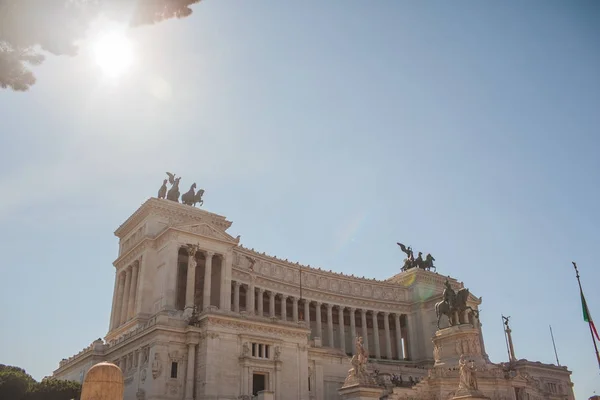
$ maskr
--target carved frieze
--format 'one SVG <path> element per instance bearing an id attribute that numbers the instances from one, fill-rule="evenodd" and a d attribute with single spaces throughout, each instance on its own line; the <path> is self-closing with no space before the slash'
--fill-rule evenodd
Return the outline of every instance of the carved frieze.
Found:
<path id="1" fill-rule="evenodd" d="M 302 332 L 297 332 L 270 326 L 266 326 L 249 323 L 243 321 L 225 320 L 226 319 L 209 318 L 209 325 L 217 326 L 225 328 L 240 330 L 247 332 L 252 332 L 264 334 L 271 334 L 275 335 L 293 337 L 306 338 L 307 334 Z"/>
<path id="2" fill-rule="evenodd" d="M 210 238 L 224 241 L 232 243 L 236 243 L 236 240 L 228 234 L 218 230 L 208 224 L 204 223 L 202 224 L 198 224 L 182 226 L 176 227 L 176 229 L 194 234 L 199 235 Z"/>

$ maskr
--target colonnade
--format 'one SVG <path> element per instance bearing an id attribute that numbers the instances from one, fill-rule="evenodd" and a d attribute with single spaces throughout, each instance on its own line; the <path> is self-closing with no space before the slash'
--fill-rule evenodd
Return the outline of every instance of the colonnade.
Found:
<path id="1" fill-rule="evenodd" d="M 111 324 L 111 329 L 117 328 L 129 320 L 134 316 L 138 286 L 138 281 L 140 265 L 139 259 L 132 264 L 127 266 L 120 271 L 117 271 L 117 275 L 115 281 L 115 288 L 113 296 L 113 306 Z"/>
<path id="2" fill-rule="evenodd" d="M 235 312 L 243 311 L 262 317 L 266 317 L 298 323 L 304 321 L 311 330 L 311 337 L 320 339 L 323 344 L 329 347 L 338 348 L 347 353 L 355 354 L 354 337 L 363 336 L 363 345 L 370 351 L 370 357 L 380 359 L 404 359 L 409 357 L 408 351 L 407 318 L 400 313 L 393 313 L 365 308 L 361 308 L 322 302 L 317 300 L 303 299 L 283 293 L 279 293 L 250 284 L 235 281 L 231 283 L 233 287 L 231 310 Z M 323 330 L 323 321 L 326 325 L 326 331 Z"/>

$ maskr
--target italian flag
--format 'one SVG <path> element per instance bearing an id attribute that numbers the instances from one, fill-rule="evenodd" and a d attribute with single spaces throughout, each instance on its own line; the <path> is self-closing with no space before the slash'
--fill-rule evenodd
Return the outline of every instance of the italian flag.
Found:
<path id="1" fill-rule="evenodd" d="M 583 315 L 584 321 L 588 322 L 597 340 L 600 341 L 600 337 L 589 312 L 585 298 L 582 291 L 580 291 L 582 303 Z"/>

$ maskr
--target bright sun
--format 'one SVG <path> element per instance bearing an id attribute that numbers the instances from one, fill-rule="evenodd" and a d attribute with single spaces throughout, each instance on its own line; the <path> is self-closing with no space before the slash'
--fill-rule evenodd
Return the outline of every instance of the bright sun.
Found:
<path id="1" fill-rule="evenodd" d="M 124 33 L 115 30 L 102 34 L 95 43 L 94 48 L 94 55 L 97 63 L 105 74 L 110 77 L 117 77 L 127 72 L 133 61 L 133 51 L 131 42 Z"/>

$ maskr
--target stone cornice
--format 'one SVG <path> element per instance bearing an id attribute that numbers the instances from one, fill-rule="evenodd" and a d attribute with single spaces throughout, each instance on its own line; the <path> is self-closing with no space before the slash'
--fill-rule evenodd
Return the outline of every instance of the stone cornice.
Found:
<path id="1" fill-rule="evenodd" d="M 349 275 L 332 271 L 331 270 L 327 271 L 320 268 L 315 268 L 308 265 L 304 265 L 279 258 L 275 256 L 271 256 L 265 253 L 259 253 L 253 249 L 249 249 L 241 245 L 234 249 L 234 254 L 238 254 L 241 255 L 239 264 L 241 268 L 248 268 L 250 262 L 243 256 L 248 256 L 257 260 L 255 267 L 260 263 L 274 264 L 299 271 L 301 268 L 303 273 L 314 273 L 324 277 L 347 278 L 357 281 L 372 283 L 376 282 L 385 283 L 386 281 L 377 280 L 373 278 L 358 277 L 353 275 Z"/>
<path id="2" fill-rule="evenodd" d="M 223 316 L 214 314 L 210 314 L 200 321 L 200 327 L 210 330 L 213 327 L 231 329 L 248 333 L 271 334 L 278 337 L 285 336 L 307 339 L 311 331 L 302 327 L 293 327 L 286 324 L 273 324 Z"/>
<path id="3" fill-rule="evenodd" d="M 131 230 L 146 218 L 149 214 L 163 216 L 171 220 L 190 223 L 197 222 L 206 222 L 215 227 L 223 231 L 227 230 L 231 226 L 232 222 L 226 220 L 224 216 L 216 214 L 194 207 L 171 201 L 152 197 L 145 202 L 122 224 L 116 229 L 114 233 L 117 237 L 122 238 L 126 236 Z"/>

